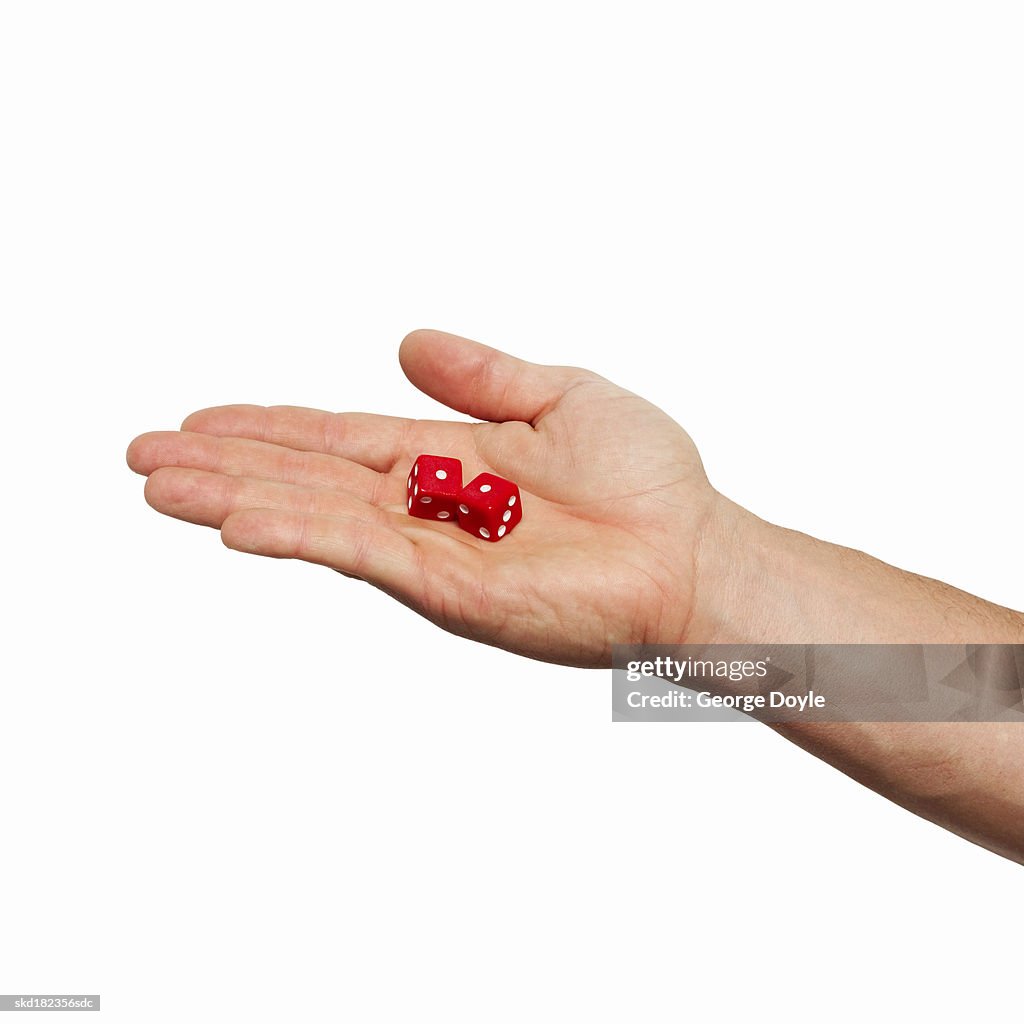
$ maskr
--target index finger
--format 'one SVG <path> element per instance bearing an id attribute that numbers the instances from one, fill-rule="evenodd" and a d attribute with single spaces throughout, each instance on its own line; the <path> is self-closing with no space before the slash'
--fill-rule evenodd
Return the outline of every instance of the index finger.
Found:
<path id="1" fill-rule="evenodd" d="M 292 406 L 227 405 L 200 410 L 189 415 L 182 424 L 182 430 L 224 437 L 239 437 L 263 441 L 302 451 L 320 452 L 341 457 L 383 473 L 389 472 L 405 455 L 406 443 L 415 421 L 411 419 L 364 413 L 337 413 Z"/>

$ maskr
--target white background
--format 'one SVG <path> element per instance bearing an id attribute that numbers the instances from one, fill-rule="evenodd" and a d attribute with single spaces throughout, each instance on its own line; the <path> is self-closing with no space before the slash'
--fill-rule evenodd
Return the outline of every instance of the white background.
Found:
<path id="1" fill-rule="evenodd" d="M 1012 606 L 1024 605 L 1020 521 L 1024 37 L 1018 5 L 1007 3 L 394 4 L 33 2 L 0 7 L 0 259 L 6 620 L 0 698 L 0 992 L 102 992 L 104 1021 L 438 1021 L 993 1020 L 1019 1014 L 1020 869 L 892 806 L 758 726 L 612 726 L 608 675 L 537 664 L 449 637 L 375 591 L 323 569 L 229 553 L 214 533 L 154 515 L 122 455 L 141 430 L 175 427 L 191 409 L 234 401 L 439 415 L 401 376 L 395 349 L 406 331 L 426 325 L 469 335 L 535 360 L 584 364 L 659 403 L 691 430 L 717 487 L 766 518 L 859 548 Z"/>

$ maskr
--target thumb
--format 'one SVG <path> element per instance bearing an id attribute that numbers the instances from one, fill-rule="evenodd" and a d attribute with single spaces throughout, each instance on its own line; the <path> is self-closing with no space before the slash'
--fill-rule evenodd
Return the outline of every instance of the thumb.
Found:
<path id="1" fill-rule="evenodd" d="M 536 423 L 558 400 L 573 382 L 592 375 L 587 371 L 571 367 L 541 365 L 521 360 L 498 350 L 464 338 L 434 330 L 417 330 L 408 335 L 401 344 L 399 357 L 404 373 L 417 388 L 448 407 L 477 419 L 500 422 L 514 420 Z"/>

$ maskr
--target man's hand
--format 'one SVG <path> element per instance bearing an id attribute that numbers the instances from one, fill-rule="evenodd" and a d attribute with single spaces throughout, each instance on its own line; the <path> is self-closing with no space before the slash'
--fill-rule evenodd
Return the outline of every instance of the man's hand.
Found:
<path id="1" fill-rule="evenodd" d="M 432 331 L 417 331 L 405 338 L 400 351 L 401 366 L 418 389 L 481 423 L 414 420 L 358 413 L 338 414 L 291 407 L 224 406 L 193 413 L 179 431 L 143 434 L 127 450 L 130 468 L 149 477 L 145 496 L 154 509 L 183 520 L 220 529 L 225 544 L 240 551 L 315 562 L 371 582 L 449 631 L 533 657 L 581 666 L 608 665 L 612 643 L 683 642 L 689 638 L 702 533 L 715 511 L 717 496 L 709 484 L 694 445 L 683 429 L 653 405 L 587 370 L 531 364 L 471 341 Z M 414 519 L 406 514 L 406 479 L 414 458 L 423 452 L 461 458 L 467 480 L 486 470 L 518 482 L 523 496 L 524 520 L 506 540 L 491 545 L 449 525 Z"/>
<path id="2" fill-rule="evenodd" d="M 583 666 L 608 665 L 612 643 L 1024 643 L 1024 617 L 942 584 L 895 569 L 868 556 L 765 523 L 713 491 L 689 436 L 660 410 L 587 370 L 534 365 L 451 335 L 419 330 L 404 340 L 401 362 L 411 381 L 427 394 L 483 423 L 434 422 L 279 407 L 228 406 L 194 413 L 180 431 L 141 435 L 128 450 L 131 468 L 148 476 L 146 499 L 160 512 L 219 529 L 227 546 L 258 554 L 305 559 L 369 581 L 452 632 L 537 658 Z M 904 806 L 1009 857 L 1024 861 L 1024 733 L 1017 723 L 886 723 L 796 724 L 776 727 L 791 739 Z M 421 452 L 459 457 L 469 478 L 486 469 L 519 483 L 525 516 L 513 534 L 493 546 L 450 526 L 408 517 L 405 502 L 408 467 Z"/>

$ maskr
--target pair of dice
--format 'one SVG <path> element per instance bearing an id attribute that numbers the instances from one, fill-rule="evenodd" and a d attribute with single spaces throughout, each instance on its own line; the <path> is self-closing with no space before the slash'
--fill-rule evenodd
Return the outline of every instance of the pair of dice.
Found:
<path id="1" fill-rule="evenodd" d="M 496 542 L 508 534 L 522 520 L 522 508 L 519 490 L 515 483 L 490 473 L 482 473 L 463 487 L 461 461 L 454 458 L 423 454 L 416 459 L 408 477 L 407 492 L 407 507 L 409 514 L 417 518 L 444 521 L 456 521 L 461 528 L 487 541 Z"/>

